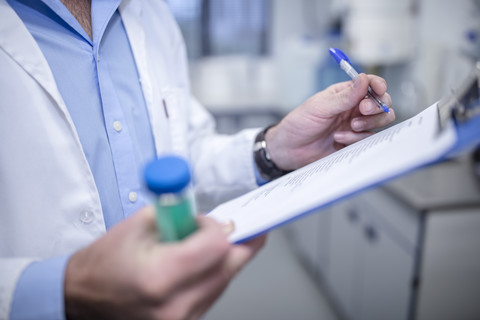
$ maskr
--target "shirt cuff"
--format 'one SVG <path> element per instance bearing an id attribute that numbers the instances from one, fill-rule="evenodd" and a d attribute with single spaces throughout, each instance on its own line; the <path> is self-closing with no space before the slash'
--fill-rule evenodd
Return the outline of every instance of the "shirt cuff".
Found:
<path id="1" fill-rule="evenodd" d="M 271 180 L 268 180 L 262 177 L 258 169 L 254 159 L 253 160 L 254 164 L 253 165 L 256 182 L 258 186 L 261 186 L 269 182 Z"/>
<path id="2" fill-rule="evenodd" d="M 65 319 L 64 304 L 64 279 L 66 266 L 70 256 L 60 256 L 32 263 L 23 271 L 18 282 L 14 293 L 10 316 L 11 320 L 22 319 L 26 320 L 43 319 L 61 320 Z"/>

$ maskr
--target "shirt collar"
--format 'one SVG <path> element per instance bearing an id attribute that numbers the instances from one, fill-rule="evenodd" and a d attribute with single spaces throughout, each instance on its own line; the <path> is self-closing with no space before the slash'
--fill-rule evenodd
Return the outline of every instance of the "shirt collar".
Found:
<path id="1" fill-rule="evenodd" d="M 115 11 L 116 11 L 122 0 L 92 0 L 92 6 L 91 10 L 92 14 L 92 29 L 93 39 L 90 38 L 75 18 L 60 0 L 40 0 L 48 7 L 62 20 L 71 28 L 89 43 L 93 46 L 100 43 L 101 39 L 106 28 Z M 24 0 L 24 3 L 33 3 L 37 0 Z"/>

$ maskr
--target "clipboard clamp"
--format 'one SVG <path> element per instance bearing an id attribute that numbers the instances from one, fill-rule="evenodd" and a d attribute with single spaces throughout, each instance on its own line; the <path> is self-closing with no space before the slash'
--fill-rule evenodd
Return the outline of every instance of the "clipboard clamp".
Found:
<path id="1" fill-rule="evenodd" d="M 456 124 L 460 124 L 480 114 L 480 61 L 477 61 L 474 68 L 462 84 L 448 96 L 440 100 L 438 104 L 440 131 L 446 126 L 450 119 L 454 120 Z"/>

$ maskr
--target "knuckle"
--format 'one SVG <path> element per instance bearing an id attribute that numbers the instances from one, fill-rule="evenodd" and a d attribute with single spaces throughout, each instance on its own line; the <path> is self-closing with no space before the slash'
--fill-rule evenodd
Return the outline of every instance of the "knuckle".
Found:
<path id="1" fill-rule="evenodd" d="M 219 239 L 219 240 L 215 242 L 215 245 L 213 249 L 218 255 L 226 255 L 228 252 L 230 248 L 230 244 L 227 239 L 223 236 Z"/>
<path id="2" fill-rule="evenodd" d="M 241 267 L 236 263 L 234 263 L 230 262 L 223 265 L 223 266 L 216 274 L 216 281 L 222 285 L 222 286 L 228 284 L 236 274 Z"/>
<path id="3" fill-rule="evenodd" d="M 189 319 L 189 308 L 186 307 L 188 306 L 181 306 L 177 305 L 175 306 L 169 306 L 158 309 L 156 313 L 155 314 L 154 319 L 163 320 L 178 320 Z"/>
<path id="4" fill-rule="evenodd" d="M 153 271 L 140 272 L 136 280 L 136 290 L 138 294 L 142 300 L 147 301 L 154 304 L 160 303 L 166 299 L 169 295 L 173 287 L 173 285 L 169 279 L 159 270 L 151 270 Z"/>
<path id="5" fill-rule="evenodd" d="M 210 234 L 210 238 L 208 242 L 208 246 L 210 251 L 217 255 L 224 255 L 228 253 L 230 246 L 230 244 L 227 238 L 225 233 L 220 229 L 214 231 L 213 233 L 213 230 Z"/>
<path id="6" fill-rule="evenodd" d="M 145 275 L 141 277 L 137 285 L 137 290 L 142 298 L 142 300 L 153 302 L 159 301 L 164 295 L 163 289 L 161 285 L 154 279 Z"/>
<path id="7" fill-rule="evenodd" d="M 174 265 L 188 265 L 192 263 L 194 263 L 196 257 L 196 253 L 194 249 L 192 249 L 188 248 L 187 250 L 177 251 L 173 253 L 170 257 L 170 259 Z"/>
<path id="8" fill-rule="evenodd" d="M 173 296 L 167 301 L 166 301 L 161 305 L 157 306 L 154 310 L 154 319 L 169 320 L 189 320 L 198 319 L 200 315 L 198 313 L 200 307 L 201 309 L 203 297 L 201 296 L 193 297 L 187 294 L 188 295 L 178 294 L 180 295 Z"/>
<path id="9" fill-rule="evenodd" d="M 383 102 L 384 100 L 387 104 L 387 105 L 391 106 L 392 104 L 392 100 L 390 94 L 386 93 L 385 93 L 383 97 Z"/>
<path id="10" fill-rule="evenodd" d="M 170 257 L 170 261 L 175 265 L 190 265 L 196 263 L 200 255 L 207 250 L 211 254 L 215 256 L 223 256 L 227 254 L 229 249 L 229 244 L 225 237 L 220 232 L 218 236 L 212 234 L 210 239 L 208 243 L 203 244 L 201 248 L 198 246 L 192 246 L 187 249 L 179 251 L 175 251 Z"/>

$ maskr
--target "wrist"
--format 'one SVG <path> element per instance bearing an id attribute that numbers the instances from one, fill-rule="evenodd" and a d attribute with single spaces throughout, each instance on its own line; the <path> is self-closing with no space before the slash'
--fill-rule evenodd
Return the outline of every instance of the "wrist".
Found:
<path id="1" fill-rule="evenodd" d="M 75 259 L 75 253 L 71 258 L 67 265 L 65 273 L 64 286 L 64 292 L 65 314 L 66 318 L 70 320 L 75 319 L 77 314 L 76 310 L 78 309 L 76 299 L 78 289 L 76 289 L 76 285 L 77 281 L 75 279 L 78 274 L 76 273 L 75 269 L 75 261 L 71 261 Z"/>
<path id="2" fill-rule="evenodd" d="M 73 254 L 67 264 L 65 273 L 64 288 L 65 315 L 68 320 L 85 318 L 84 317 L 89 314 L 89 308 L 88 303 L 85 303 L 88 298 L 93 298 L 93 296 L 86 292 L 90 282 L 84 276 L 84 271 L 88 268 L 80 262 L 83 258 L 83 249 Z"/>
<path id="3" fill-rule="evenodd" d="M 258 171 L 263 178 L 268 180 L 272 180 L 277 178 L 285 174 L 291 172 L 281 168 L 277 166 L 270 152 L 272 149 L 267 142 L 267 138 L 266 136 L 269 132 L 275 128 L 275 124 L 267 127 L 263 130 L 257 134 L 255 141 L 254 148 L 254 158 Z"/>
<path id="4" fill-rule="evenodd" d="M 281 154 L 282 149 L 281 145 L 278 140 L 277 130 L 278 124 L 277 124 L 273 126 L 270 126 L 267 131 L 266 129 L 265 136 L 265 141 L 267 146 L 267 150 L 271 160 L 277 167 L 283 170 L 286 169 L 282 166 L 281 159 L 285 157 Z"/>

